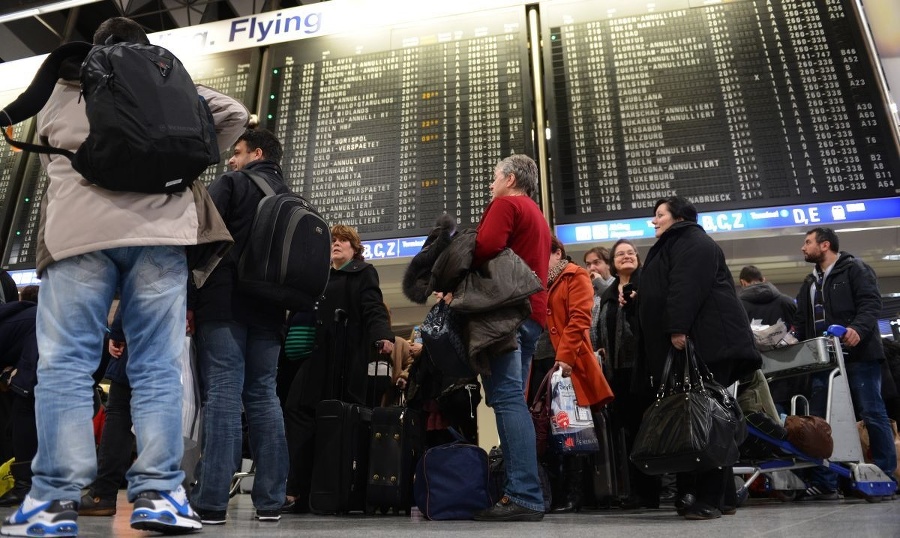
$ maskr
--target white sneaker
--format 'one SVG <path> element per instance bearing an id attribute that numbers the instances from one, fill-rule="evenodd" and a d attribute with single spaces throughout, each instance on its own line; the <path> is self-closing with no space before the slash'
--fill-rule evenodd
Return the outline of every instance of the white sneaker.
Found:
<path id="1" fill-rule="evenodd" d="M 78 535 L 77 515 L 77 504 L 73 501 L 39 501 L 27 495 L 23 502 L 15 512 L 4 520 L 0 533 L 5 536 L 34 537 L 66 537 Z"/>
<path id="2" fill-rule="evenodd" d="M 190 506 L 184 489 L 180 486 L 175 490 L 167 492 L 147 491 L 139 494 L 134 502 L 133 512 L 130 521 L 131 527 L 138 530 L 153 531 L 170 534 L 188 532 L 201 529 L 202 525 L 200 518 Z"/>

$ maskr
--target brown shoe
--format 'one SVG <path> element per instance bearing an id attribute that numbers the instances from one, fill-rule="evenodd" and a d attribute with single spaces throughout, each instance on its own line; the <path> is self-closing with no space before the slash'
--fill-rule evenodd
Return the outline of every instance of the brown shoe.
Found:
<path id="1" fill-rule="evenodd" d="M 104 499 L 100 497 L 91 496 L 90 494 L 84 494 L 80 501 L 78 512 L 79 516 L 111 516 L 116 514 L 116 498 Z"/>

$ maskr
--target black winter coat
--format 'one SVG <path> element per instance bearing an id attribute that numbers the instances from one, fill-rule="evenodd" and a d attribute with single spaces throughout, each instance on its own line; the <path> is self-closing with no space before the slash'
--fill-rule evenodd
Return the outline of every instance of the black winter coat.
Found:
<path id="1" fill-rule="evenodd" d="M 301 377 L 300 406 L 313 407 L 321 400 L 336 398 L 349 403 L 364 403 L 366 398 L 367 365 L 375 350 L 374 345 L 377 340 L 394 340 L 376 269 L 372 265 L 360 260 L 352 260 L 348 265 L 339 270 L 332 268 L 325 292 L 317 305 L 316 316 L 316 344 L 311 356 L 302 363 L 297 375 Z M 346 324 L 335 321 L 337 309 L 343 310 L 347 315 L 338 314 L 337 318 L 346 319 Z"/>
<path id="2" fill-rule="evenodd" d="M 37 381 L 36 372 L 38 360 L 38 351 L 35 324 L 37 304 L 26 301 L 16 301 L 0 304 L 0 370 L 10 366 L 16 368 L 16 373 L 11 379 L 11 384 L 14 391 L 21 395 L 32 395 Z"/>
<path id="3" fill-rule="evenodd" d="M 773 325 L 780 319 L 788 329 L 797 310 L 797 306 L 792 298 L 782 293 L 773 285 L 767 282 L 759 282 L 743 288 L 740 293 L 740 300 L 750 320 L 757 319 L 766 325 Z"/>
<path id="4" fill-rule="evenodd" d="M 748 319 L 737 297 L 732 276 L 726 264 L 722 250 L 697 223 L 680 220 L 667 229 L 650 250 L 643 264 L 638 299 L 640 326 L 643 345 L 643 360 L 654 384 L 658 384 L 671 343 L 671 334 L 686 334 L 694 343 L 698 357 L 709 365 L 714 374 L 718 371 L 728 372 L 727 379 L 716 379 L 727 386 L 761 366 L 761 358 L 756 348 Z M 727 361 L 733 361 L 730 365 L 716 366 Z"/>
<path id="5" fill-rule="evenodd" d="M 860 341 L 858 346 L 845 348 L 849 353 L 849 360 L 860 361 L 884 360 L 885 355 L 877 319 L 882 307 L 882 302 L 876 275 L 870 267 L 850 254 L 842 252 L 824 282 L 825 318 L 827 325 L 835 324 L 851 327 L 860 335 Z M 793 321 L 793 332 L 798 339 L 803 340 L 816 337 L 813 309 L 809 290 L 816 278 L 811 274 L 804 280 L 797 298 L 797 311 Z"/>
<path id="6" fill-rule="evenodd" d="M 235 242 L 233 247 L 210 275 L 201 289 L 192 292 L 189 298 L 189 308 L 194 310 L 196 322 L 213 321 L 236 321 L 247 324 L 270 328 L 278 328 L 284 324 L 285 310 L 238 290 L 235 285 L 237 278 L 237 266 L 248 239 L 259 202 L 263 197 L 263 193 L 247 175 L 239 171 L 232 171 L 224 174 L 210 184 L 209 193 Z M 248 164 L 245 168 L 258 173 L 265 178 L 276 193 L 288 192 L 279 165 L 272 161 L 258 160 Z"/>

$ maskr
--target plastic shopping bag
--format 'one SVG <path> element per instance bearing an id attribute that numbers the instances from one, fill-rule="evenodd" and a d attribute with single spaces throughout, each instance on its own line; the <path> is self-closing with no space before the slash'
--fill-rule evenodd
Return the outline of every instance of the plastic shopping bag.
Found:
<path id="1" fill-rule="evenodd" d="M 594 429 L 594 424 L 590 408 L 577 405 L 571 377 L 563 377 L 561 370 L 556 370 L 551 377 L 551 445 L 554 450 L 561 454 L 590 453 L 599 451 L 599 442 Z"/>

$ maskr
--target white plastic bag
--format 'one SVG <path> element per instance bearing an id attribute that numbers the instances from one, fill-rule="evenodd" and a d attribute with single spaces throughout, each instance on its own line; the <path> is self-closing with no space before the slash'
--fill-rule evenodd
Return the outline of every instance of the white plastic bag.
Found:
<path id="1" fill-rule="evenodd" d="M 599 443 L 595 432 L 592 414 L 589 407 L 579 406 L 576 401 L 574 388 L 571 377 L 563 377 L 561 369 L 554 372 L 551 377 L 551 447 L 559 453 L 587 453 L 599 451 Z"/>

